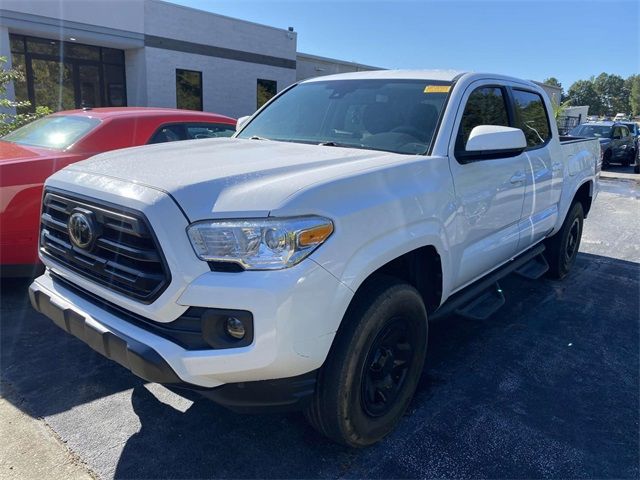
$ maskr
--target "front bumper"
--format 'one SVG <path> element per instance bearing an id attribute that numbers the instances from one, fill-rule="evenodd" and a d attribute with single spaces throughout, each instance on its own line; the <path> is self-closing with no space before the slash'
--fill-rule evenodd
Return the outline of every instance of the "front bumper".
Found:
<path id="1" fill-rule="evenodd" d="M 235 411 L 244 412 L 277 411 L 298 410 L 307 405 L 311 398 L 315 389 L 317 372 L 313 371 L 291 378 L 262 381 L 232 383 L 209 389 L 190 384 L 181 380 L 176 373 L 156 350 L 114 329 L 106 327 L 92 318 L 84 315 L 68 305 L 60 303 L 58 298 L 33 285 L 29 289 L 30 298 L 34 308 L 47 316 L 59 327 L 78 338 L 102 355 L 118 363 L 145 380 L 173 387 L 184 388 L 197 391 L 208 398 Z"/>
<path id="2" fill-rule="evenodd" d="M 30 299 L 34 309 L 50 318 L 59 327 L 78 338 L 102 355 L 118 363 L 136 375 L 148 381 L 170 385 L 184 383 L 157 351 L 150 347 L 113 328 L 109 328 L 82 312 L 75 309 L 56 295 L 34 283 L 29 288 Z"/>
<path id="3" fill-rule="evenodd" d="M 253 314 L 253 340 L 250 345 L 234 348 L 215 348 L 189 349 L 172 340 L 128 319 L 126 315 L 68 286 L 69 278 L 64 281 L 57 280 L 49 270 L 29 287 L 33 306 L 49 317 L 60 327 L 79 338 L 105 356 L 119 363 L 146 380 L 167 384 L 183 383 L 198 388 L 214 388 L 225 384 L 295 377 L 317 370 L 325 360 L 340 321 L 353 293 L 319 265 L 307 260 L 293 268 L 275 272 L 245 272 L 237 274 L 210 272 L 202 275 L 184 289 L 178 305 L 218 309 L 245 310 Z M 165 328 L 168 322 L 151 322 Z"/>

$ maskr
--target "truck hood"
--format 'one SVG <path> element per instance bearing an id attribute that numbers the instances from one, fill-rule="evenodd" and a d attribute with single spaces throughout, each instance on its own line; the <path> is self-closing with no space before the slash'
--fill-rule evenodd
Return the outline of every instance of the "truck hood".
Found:
<path id="1" fill-rule="evenodd" d="M 408 156 L 386 152 L 261 140 L 234 139 L 233 138 L 185 141 L 133 148 L 104 153 L 73 165 L 66 169 L 119 179 L 153 188 L 169 193 L 185 212 L 191 222 L 211 218 L 257 217 L 267 216 L 271 210 L 282 207 L 287 200 L 311 185 L 346 176 L 359 171 L 377 168 L 415 156 Z"/>

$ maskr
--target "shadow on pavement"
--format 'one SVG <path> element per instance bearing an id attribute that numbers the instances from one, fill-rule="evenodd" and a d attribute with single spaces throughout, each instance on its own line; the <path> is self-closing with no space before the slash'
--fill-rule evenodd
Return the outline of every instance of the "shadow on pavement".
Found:
<path id="1" fill-rule="evenodd" d="M 29 303 L 28 287 L 32 280 L 22 279 L 3 279 L 0 285 L 1 306 L 0 321 L 0 375 L 4 382 L 10 382 L 15 391 L 25 402 L 31 416 L 42 417 L 66 411 L 74 407 L 142 384 L 141 380 L 120 366 L 104 358 L 80 341 L 60 329 L 47 318 L 34 310 Z"/>

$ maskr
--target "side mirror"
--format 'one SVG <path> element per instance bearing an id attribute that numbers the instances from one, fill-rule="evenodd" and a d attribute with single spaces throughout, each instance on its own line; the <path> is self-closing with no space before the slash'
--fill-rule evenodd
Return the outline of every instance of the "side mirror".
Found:
<path id="1" fill-rule="evenodd" d="M 236 131 L 240 131 L 246 124 L 251 117 L 251 115 L 247 116 L 244 116 L 237 119 L 236 127 Z"/>
<path id="2" fill-rule="evenodd" d="M 491 158 L 501 158 L 519 155 L 527 146 L 525 135 L 521 129 L 503 126 L 487 125 L 481 125 L 473 128 L 470 134 L 465 147 L 464 157 Z"/>

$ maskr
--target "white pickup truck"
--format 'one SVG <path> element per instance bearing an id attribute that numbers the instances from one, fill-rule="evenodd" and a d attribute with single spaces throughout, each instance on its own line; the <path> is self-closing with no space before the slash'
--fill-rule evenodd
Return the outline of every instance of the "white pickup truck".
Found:
<path id="1" fill-rule="evenodd" d="M 46 181 L 41 218 L 40 256 L 48 269 L 30 287 L 31 304 L 61 327 L 145 380 L 194 390 L 237 411 L 301 408 L 318 431 L 346 445 L 361 446 L 376 442 L 391 431 L 410 402 L 425 363 L 429 319 L 453 313 L 474 318 L 486 318 L 505 302 L 497 281 L 513 271 L 530 278 L 565 276 L 576 258 L 584 222 L 597 193 L 601 150 L 597 140 L 559 137 L 546 94 L 534 83 L 500 75 L 441 71 L 381 71 L 337 75 L 307 80 L 289 87 L 252 116 L 241 120 L 235 138 L 163 144 L 104 153 L 58 172 Z"/>

